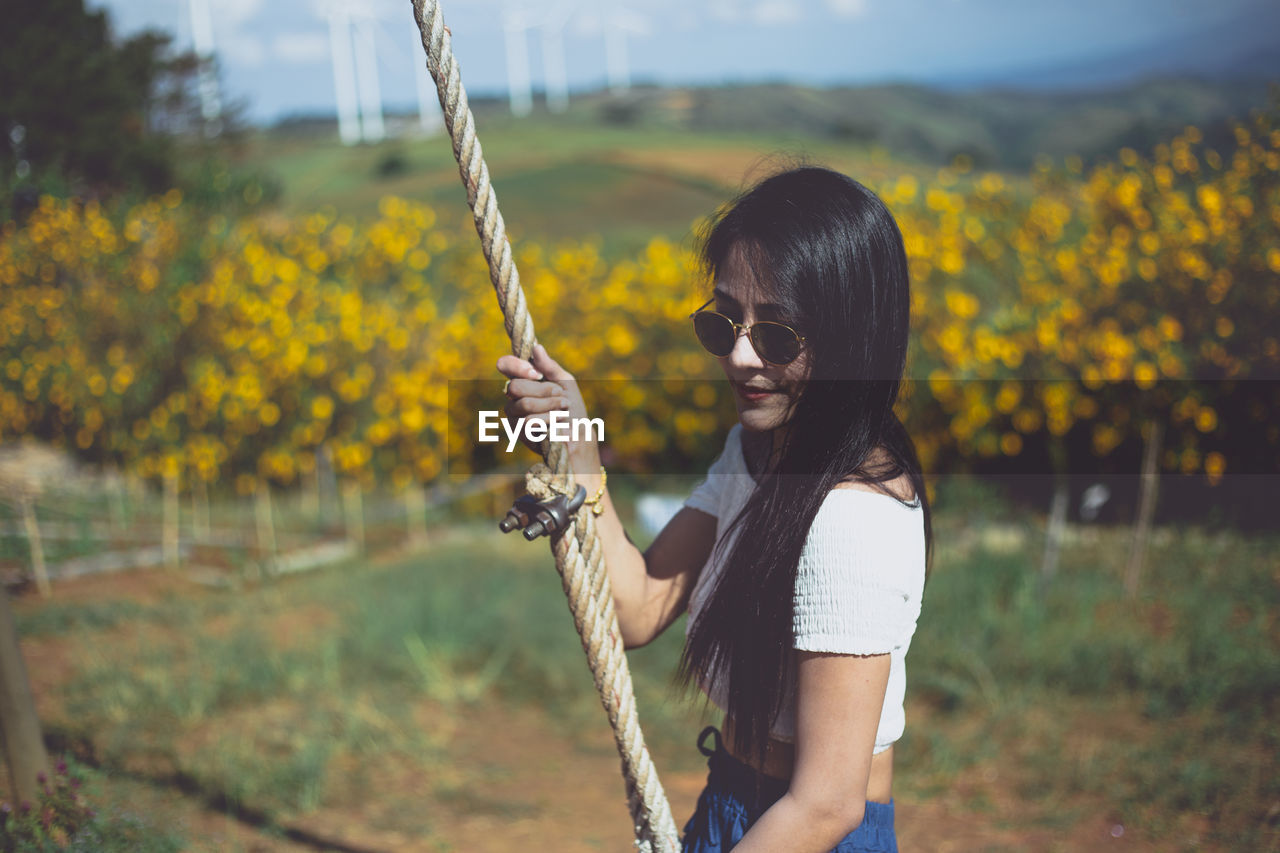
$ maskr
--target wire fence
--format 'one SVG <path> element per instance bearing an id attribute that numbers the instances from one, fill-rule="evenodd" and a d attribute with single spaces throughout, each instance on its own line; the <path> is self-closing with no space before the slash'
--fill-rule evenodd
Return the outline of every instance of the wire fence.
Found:
<path id="1" fill-rule="evenodd" d="M 483 508 L 483 512 L 500 518 L 524 472 L 514 468 L 458 481 L 446 478 L 434 484 L 395 491 L 384 489 L 363 490 L 358 483 L 334 481 L 332 488 L 278 490 L 262 485 L 251 495 L 212 495 L 199 485 L 180 494 L 175 483 L 167 480 L 160 489 L 120 477 L 69 478 L 61 482 L 26 480 L 26 488 L 15 488 L 11 480 L 0 503 L 0 584 L 15 590 L 34 584 L 44 596 L 53 595 L 52 583 L 94 575 L 141 569 L 164 569 L 205 585 L 232 588 L 282 575 L 303 572 L 354 559 L 369 551 L 423 547 L 430 541 L 432 526 Z"/>

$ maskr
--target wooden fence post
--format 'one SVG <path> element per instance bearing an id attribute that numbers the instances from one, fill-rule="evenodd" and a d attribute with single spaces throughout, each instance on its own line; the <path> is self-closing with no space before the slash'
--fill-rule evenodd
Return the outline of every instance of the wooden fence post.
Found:
<path id="1" fill-rule="evenodd" d="M 1064 531 L 1066 527 L 1069 498 L 1069 487 L 1065 477 L 1055 477 L 1054 488 L 1047 528 L 1046 541 L 1040 575 L 1040 582 L 1042 593 L 1047 587 L 1056 574 Z"/>
<path id="2" fill-rule="evenodd" d="M 512 503 L 507 485 L 502 479 L 494 477 L 489 490 L 490 518 L 494 520 L 502 520 Z"/>
<path id="3" fill-rule="evenodd" d="M 140 512 L 145 518 L 150 511 L 148 489 L 142 478 L 132 470 L 125 474 L 125 486 L 130 502 L 129 507 L 134 521 L 138 521 L 137 517 Z M 151 520 L 146 517 L 147 522 Z"/>
<path id="4" fill-rule="evenodd" d="M 108 498 L 112 528 L 115 532 L 121 532 L 125 529 L 124 484 L 121 476 L 117 469 L 112 468 L 107 475 L 108 491 Z"/>
<path id="5" fill-rule="evenodd" d="M 331 448 L 326 443 L 318 449 L 316 456 L 317 478 L 317 490 L 320 509 L 320 521 L 327 526 L 335 518 L 337 505 L 339 501 L 337 479 L 333 464 L 333 456 Z"/>
<path id="6" fill-rule="evenodd" d="M 1131 547 L 1124 578 L 1125 597 L 1132 598 L 1137 594 L 1158 495 L 1159 478 L 1158 463 L 1163 439 L 1164 423 L 1154 418 L 1150 421 L 1143 455 L 1139 507 L 1131 541 Z"/>
<path id="7" fill-rule="evenodd" d="M 163 476 L 164 499 L 163 504 L 163 523 L 162 540 L 164 564 L 167 569 L 175 569 L 180 565 L 178 476 L 176 471 L 166 471 Z"/>
<path id="8" fill-rule="evenodd" d="M 317 452 L 313 461 L 312 470 L 302 478 L 301 510 L 309 522 L 315 523 L 319 521 L 321 512 L 319 452 Z"/>
<path id="9" fill-rule="evenodd" d="M 44 556 L 42 540 L 34 505 L 34 497 L 29 490 L 24 492 L 20 500 L 22 510 L 24 526 L 29 545 L 33 576 L 40 594 L 46 598 L 52 596 Z"/>
<path id="10" fill-rule="evenodd" d="M 405 490 L 403 495 L 406 515 L 406 525 L 408 540 L 411 545 L 422 545 L 427 539 L 427 506 L 424 489 L 421 485 L 411 483 Z"/>
<path id="11" fill-rule="evenodd" d="M 1070 489 L 1069 485 L 1067 451 L 1061 438 L 1056 436 L 1050 439 L 1049 449 L 1051 462 L 1053 469 L 1053 494 L 1047 526 L 1045 545 L 1039 579 L 1039 591 L 1041 595 L 1045 593 L 1051 580 L 1056 574 L 1061 549 L 1061 545 L 1067 522 Z"/>
<path id="12" fill-rule="evenodd" d="M 210 512 L 207 483 L 199 473 L 195 471 L 192 487 L 192 532 L 193 540 L 197 542 L 208 542 L 211 533 Z"/>
<path id="13" fill-rule="evenodd" d="M 38 782 L 39 773 L 49 774 L 50 768 L 32 693 L 7 593 L 0 589 L 0 739 L 7 761 L 11 785 L 17 802 L 36 803 L 41 787 Z"/>
<path id="14" fill-rule="evenodd" d="M 255 498 L 255 510 L 257 534 L 257 549 L 263 575 L 270 576 L 275 575 L 276 542 L 271 501 L 270 487 L 267 481 L 264 479 L 259 481 Z"/>
<path id="15" fill-rule="evenodd" d="M 363 551 L 365 543 L 365 536 L 362 497 L 362 489 L 358 480 L 350 479 L 344 481 L 342 489 L 342 497 L 345 515 L 347 538 L 354 543 L 358 551 Z"/>

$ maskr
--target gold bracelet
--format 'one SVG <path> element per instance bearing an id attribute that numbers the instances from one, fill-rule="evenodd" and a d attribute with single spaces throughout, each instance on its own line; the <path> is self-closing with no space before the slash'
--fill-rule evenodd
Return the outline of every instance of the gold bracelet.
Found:
<path id="1" fill-rule="evenodd" d="M 594 496 L 583 501 L 583 506 L 591 506 L 593 516 L 600 516 L 603 512 L 603 507 L 602 500 L 607 483 L 607 473 L 604 466 L 600 466 L 600 472 L 602 480 L 601 485 Z"/>

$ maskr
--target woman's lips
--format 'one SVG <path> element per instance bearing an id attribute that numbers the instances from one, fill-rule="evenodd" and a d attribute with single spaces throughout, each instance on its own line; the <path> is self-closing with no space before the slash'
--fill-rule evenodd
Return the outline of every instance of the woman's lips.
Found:
<path id="1" fill-rule="evenodd" d="M 743 399 L 750 402 L 761 401 L 778 392 L 745 386 L 738 383 L 732 383 L 737 394 Z"/>

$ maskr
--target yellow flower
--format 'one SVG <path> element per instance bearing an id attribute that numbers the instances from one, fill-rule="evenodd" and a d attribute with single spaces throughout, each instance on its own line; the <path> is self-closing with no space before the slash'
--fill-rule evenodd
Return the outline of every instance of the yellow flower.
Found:
<path id="1" fill-rule="evenodd" d="M 332 399 L 326 395 L 321 395 L 312 400 L 311 407 L 311 413 L 313 418 L 317 420 L 325 420 L 332 416 L 334 409 L 334 404 Z"/>
<path id="2" fill-rule="evenodd" d="M 960 319 L 969 319 L 977 314 L 980 306 L 977 299 L 972 295 L 954 288 L 947 288 L 943 295 L 948 309 L 953 315 Z"/>

